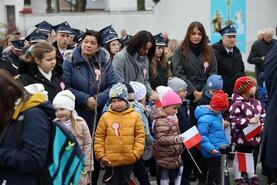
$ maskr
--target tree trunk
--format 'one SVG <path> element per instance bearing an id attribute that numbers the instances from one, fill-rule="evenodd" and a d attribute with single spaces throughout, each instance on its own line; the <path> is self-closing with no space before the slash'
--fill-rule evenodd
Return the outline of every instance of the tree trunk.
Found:
<path id="1" fill-rule="evenodd" d="M 85 12 L 86 8 L 87 0 L 76 0 L 75 8 L 75 12 Z"/>
<path id="2" fill-rule="evenodd" d="M 145 9 L 145 0 L 137 0 L 137 10 L 140 11 L 144 11 Z"/>
<path id="3" fill-rule="evenodd" d="M 53 11 L 52 8 L 52 0 L 46 0 L 47 2 L 47 10 L 46 8 L 47 13 L 51 13 Z"/>
<path id="4" fill-rule="evenodd" d="M 59 14 L 60 10 L 60 5 L 59 0 L 56 0 L 56 12 L 58 12 Z"/>

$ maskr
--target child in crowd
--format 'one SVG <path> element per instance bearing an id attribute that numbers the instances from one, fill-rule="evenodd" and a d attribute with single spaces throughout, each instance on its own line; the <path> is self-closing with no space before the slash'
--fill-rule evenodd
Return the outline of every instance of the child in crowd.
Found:
<path id="1" fill-rule="evenodd" d="M 257 135 L 249 140 L 247 140 L 243 130 L 245 128 L 252 124 L 264 124 L 265 112 L 259 100 L 258 101 L 255 97 L 256 88 L 254 84 L 254 80 L 250 77 L 244 76 L 237 79 L 235 83 L 233 96 L 232 99 L 232 104 L 229 110 L 231 126 L 231 139 L 232 143 L 235 147 L 235 151 L 239 152 L 248 153 L 253 153 L 254 160 L 254 164 L 255 170 L 257 164 L 259 151 L 261 140 L 260 134 Z M 255 174 L 251 173 L 246 173 L 249 179 L 243 178 L 239 172 L 234 167 L 235 182 L 238 184 L 242 184 L 246 183 L 246 181 L 250 180 L 250 184 L 254 185 L 258 185 L 258 178 Z"/>
<path id="2" fill-rule="evenodd" d="M 91 150 L 92 140 L 90 132 L 86 122 L 82 117 L 78 116 L 76 111 L 75 110 L 75 98 L 74 94 L 70 91 L 69 90 L 65 90 L 58 93 L 53 100 L 53 105 L 56 110 L 56 120 L 58 120 L 68 128 L 73 134 L 76 138 L 78 143 L 85 154 L 85 161 L 84 163 L 85 167 L 82 173 L 80 180 L 78 184 L 81 185 L 86 185 L 91 182 L 89 177 L 90 171 L 93 171 L 93 154 Z"/>
<path id="3" fill-rule="evenodd" d="M 178 121 L 176 114 L 178 109 L 182 103 L 180 96 L 171 90 L 168 90 L 160 99 L 161 103 L 161 107 L 156 108 L 152 116 L 155 122 L 154 129 L 155 134 L 154 145 L 154 157 L 156 161 L 156 164 L 158 168 L 160 179 L 160 185 L 169 185 L 169 178 L 172 177 L 175 185 L 180 185 L 181 181 L 182 165 L 181 156 L 182 144 L 182 140 L 179 134 L 180 134 L 179 130 Z"/>
<path id="4" fill-rule="evenodd" d="M 222 90 L 223 86 L 223 80 L 221 75 L 211 75 L 207 80 L 206 87 L 207 89 L 203 94 L 202 98 L 198 101 L 197 105 L 209 105 L 212 97 L 215 93 L 216 92 Z"/>
<path id="5" fill-rule="evenodd" d="M 108 184 L 116 185 L 129 184 L 132 171 L 133 171 L 133 164 L 137 162 L 141 157 L 143 153 L 144 149 L 145 140 L 144 127 L 139 115 L 132 107 L 127 100 L 128 96 L 127 88 L 123 83 L 118 83 L 113 85 L 109 92 L 110 106 L 107 112 L 102 115 L 100 119 L 96 130 L 94 147 L 96 159 L 101 161 L 105 167 L 105 171 L 104 180 Z"/>
<path id="6" fill-rule="evenodd" d="M 204 184 L 211 185 L 219 183 L 220 155 L 219 149 L 224 146 L 229 145 L 229 143 L 226 137 L 222 123 L 222 113 L 229 108 L 229 103 L 227 95 L 222 91 L 214 94 L 210 102 L 210 105 L 206 105 L 198 106 L 195 111 L 195 115 L 197 122 L 199 132 L 203 139 L 200 144 L 200 148 L 201 152 L 205 159 L 205 162 L 207 166 L 208 175 L 207 180 Z"/>
<path id="7" fill-rule="evenodd" d="M 147 91 L 145 85 L 139 82 L 130 81 L 131 86 L 134 91 L 134 95 L 135 101 L 132 103 L 133 107 L 140 116 L 142 121 L 144 125 L 145 138 L 145 142 L 144 153 L 142 157 L 134 166 L 134 173 L 138 180 L 140 184 L 149 185 L 150 185 L 149 177 L 146 169 L 144 164 L 146 160 L 150 159 L 152 156 L 152 150 L 153 138 L 150 133 L 148 118 L 149 117 L 149 113 L 147 109 L 145 104 Z"/>
<path id="8" fill-rule="evenodd" d="M 179 95 L 182 100 L 182 104 L 181 105 L 177 111 L 177 116 L 179 123 L 180 132 L 182 133 L 188 130 L 191 126 L 189 116 L 189 100 L 186 100 L 185 98 L 187 94 L 187 86 L 186 82 L 181 79 L 177 77 L 172 77 L 168 79 L 168 85 L 173 91 Z M 194 165 L 187 151 L 186 150 L 182 152 L 183 166 L 184 166 L 182 174 L 182 185 L 189 185 L 190 183 L 189 176 L 191 173 L 194 167 Z"/>

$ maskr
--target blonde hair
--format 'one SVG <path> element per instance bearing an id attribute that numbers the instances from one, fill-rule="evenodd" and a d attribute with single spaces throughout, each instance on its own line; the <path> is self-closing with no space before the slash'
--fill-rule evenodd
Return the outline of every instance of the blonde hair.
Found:
<path id="1" fill-rule="evenodd" d="M 179 42 L 175 39 L 170 39 L 168 42 L 167 50 L 167 54 L 166 55 L 167 59 L 168 59 L 172 56 L 175 51 L 179 46 Z"/>

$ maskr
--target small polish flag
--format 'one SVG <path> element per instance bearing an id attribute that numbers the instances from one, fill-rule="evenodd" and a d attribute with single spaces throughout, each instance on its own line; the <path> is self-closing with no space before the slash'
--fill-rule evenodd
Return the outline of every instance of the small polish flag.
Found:
<path id="1" fill-rule="evenodd" d="M 183 142 L 186 148 L 189 149 L 193 147 L 202 141 L 202 138 L 199 133 L 196 127 L 197 126 L 194 126 L 188 130 L 182 134 L 181 133 L 181 137 L 185 138 Z"/>
<path id="2" fill-rule="evenodd" d="M 250 172 L 254 173 L 254 163 L 253 154 L 251 153 L 244 153 L 236 152 L 235 155 L 235 160 L 237 163 L 238 167 L 238 171 L 243 172 Z"/>
<path id="3" fill-rule="evenodd" d="M 248 141 L 250 140 L 258 134 L 260 133 L 262 126 L 261 124 L 248 124 L 250 125 L 243 129 L 243 131 L 245 136 Z"/>

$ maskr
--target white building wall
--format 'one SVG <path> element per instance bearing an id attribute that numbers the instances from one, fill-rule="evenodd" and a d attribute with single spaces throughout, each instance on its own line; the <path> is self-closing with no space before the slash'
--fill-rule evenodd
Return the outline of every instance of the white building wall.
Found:
<path id="1" fill-rule="evenodd" d="M 46 0 L 32 0 L 31 3 L 32 12 L 35 14 L 38 13 L 46 13 L 47 4 Z"/>
<path id="2" fill-rule="evenodd" d="M 154 7 L 153 11 L 139 12 L 114 12 L 92 13 L 79 13 L 71 14 L 67 13 L 57 14 L 34 14 L 25 16 L 25 26 L 23 25 L 23 21 L 17 23 L 22 29 L 27 28 L 29 32 L 33 25 L 44 20 L 48 21 L 54 25 L 67 20 L 72 27 L 83 29 L 87 28 L 98 30 L 108 25 L 112 24 L 114 28 L 118 31 L 123 28 L 125 28 L 129 34 L 134 34 L 138 31 L 144 29 L 151 31 L 153 35 L 166 30 L 169 34 L 170 38 L 175 38 L 179 40 L 183 39 L 188 25 L 193 21 L 198 21 L 202 22 L 206 29 L 208 36 L 210 33 L 210 1 L 196 0 L 162 0 Z M 247 49 L 243 56 L 245 62 L 249 52 L 249 47 L 256 38 L 257 31 L 266 27 L 276 27 L 277 7 L 276 0 L 246 0 L 246 33 Z M 108 0 L 109 6 L 115 8 L 114 1 L 119 2 L 118 6 L 120 7 L 125 0 Z M 254 70 L 246 63 L 245 63 L 248 70 Z"/>

